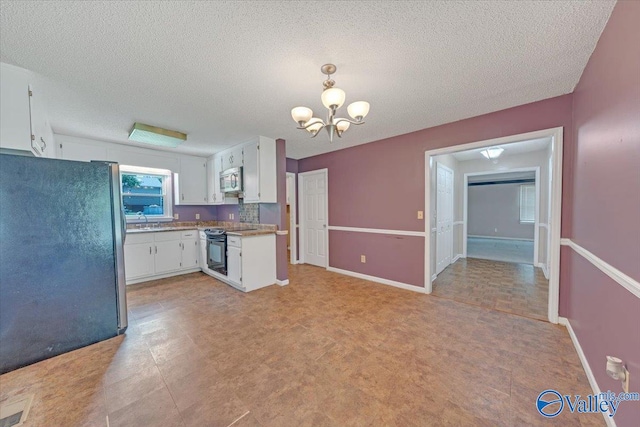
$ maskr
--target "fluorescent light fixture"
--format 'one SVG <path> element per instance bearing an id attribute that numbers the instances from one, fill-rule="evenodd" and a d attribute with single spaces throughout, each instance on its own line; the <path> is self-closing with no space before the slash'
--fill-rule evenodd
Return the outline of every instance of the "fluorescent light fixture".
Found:
<path id="1" fill-rule="evenodd" d="M 175 148 L 187 139 L 187 134 L 176 131 L 170 130 L 135 122 L 133 127 L 129 135 L 128 140 L 154 145 L 166 147 L 171 147 Z"/>
<path id="2" fill-rule="evenodd" d="M 490 160 L 495 160 L 501 155 L 504 150 L 503 148 L 497 147 L 493 147 L 482 150 L 481 153 L 484 157 Z"/>

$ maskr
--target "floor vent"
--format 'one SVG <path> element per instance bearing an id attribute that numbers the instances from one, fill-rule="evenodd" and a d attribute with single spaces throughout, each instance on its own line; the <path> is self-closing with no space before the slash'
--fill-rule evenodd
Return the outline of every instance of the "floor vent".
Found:
<path id="1" fill-rule="evenodd" d="M 21 425 L 26 421 L 31 404 L 33 399 L 33 395 L 29 395 L 16 398 L 0 405 L 0 427 L 16 427 Z"/>

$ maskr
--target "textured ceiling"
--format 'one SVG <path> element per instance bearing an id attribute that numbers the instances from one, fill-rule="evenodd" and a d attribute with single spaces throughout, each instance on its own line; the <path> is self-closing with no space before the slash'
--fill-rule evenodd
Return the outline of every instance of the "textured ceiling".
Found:
<path id="1" fill-rule="evenodd" d="M 133 122 L 138 121 L 188 133 L 188 141 L 177 150 L 193 154 L 210 154 L 258 135 L 287 139 L 287 156 L 300 158 L 364 143 L 534 101 L 572 92 L 615 4 L 611 1 L 530 1 L 330 2 L 246 1 L 118 2 L 0 1 L 0 60 L 35 71 L 44 77 L 40 85 L 48 99 L 50 118 L 55 132 L 125 143 Z M 289 110 L 296 105 L 306 105 L 324 119 L 320 99 L 322 78 L 319 67 L 328 61 L 337 64 L 336 85 L 346 91 L 347 101 L 368 100 L 372 108 L 365 125 L 351 128 L 343 137 L 330 145 L 324 132 L 314 139 L 296 129 Z"/>

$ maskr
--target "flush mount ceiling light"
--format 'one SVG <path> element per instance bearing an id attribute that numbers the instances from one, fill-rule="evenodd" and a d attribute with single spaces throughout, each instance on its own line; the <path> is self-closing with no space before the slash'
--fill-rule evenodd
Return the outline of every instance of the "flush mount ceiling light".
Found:
<path id="1" fill-rule="evenodd" d="M 184 133 L 152 126 L 136 122 L 133 127 L 129 135 L 128 140 L 154 145 L 166 147 L 176 147 L 187 139 L 187 135 Z"/>
<path id="2" fill-rule="evenodd" d="M 491 160 L 495 163 L 497 163 L 497 160 L 504 150 L 503 148 L 497 147 L 492 147 L 482 150 L 481 153 L 482 155 L 489 160 Z"/>
<path id="3" fill-rule="evenodd" d="M 334 86 L 335 82 L 329 77 L 336 72 L 336 66 L 332 64 L 326 64 L 321 67 L 322 74 L 327 75 L 327 79 L 323 82 L 324 89 L 321 96 L 322 103 L 328 110 L 326 122 L 319 118 L 313 116 L 313 111 L 306 107 L 301 106 L 293 108 L 291 111 L 292 118 L 299 124 L 298 129 L 304 129 L 311 133 L 315 138 L 322 128 L 327 130 L 330 142 L 333 142 L 334 135 L 341 137 L 344 132 L 349 128 L 350 124 L 359 125 L 364 123 L 363 119 L 368 114 L 370 106 L 368 102 L 362 101 L 353 102 L 347 108 L 348 113 L 353 120 L 335 117 L 336 110 L 340 108 L 345 102 L 346 95 L 344 91 Z"/>

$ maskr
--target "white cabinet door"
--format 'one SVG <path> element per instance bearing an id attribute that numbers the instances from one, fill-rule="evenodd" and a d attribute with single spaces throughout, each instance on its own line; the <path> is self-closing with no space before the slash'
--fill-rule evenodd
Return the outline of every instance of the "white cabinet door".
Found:
<path id="1" fill-rule="evenodd" d="M 155 274 L 160 274 L 173 271 L 180 270 L 182 262 L 182 248 L 180 240 L 173 240 L 169 241 L 155 241 Z"/>
<path id="2" fill-rule="evenodd" d="M 36 155 L 51 158 L 55 157 L 55 147 L 53 139 L 53 134 L 47 118 L 46 108 L 43 99 L 42 93 L 36 90 L 33 85 L 29 85 L 29 98 L 31 118 L 31 151 Z"/>
<path id="3" fill-rule="evenodd" d="M 244 203 L 254 203 L 260 201 L 259 170 L 259 158 L 258 143 L 256 142 L 245 145 L 245 152 L 244 154 L 245 162 L 243 170 L 243 183 Z"/>
<path id="4" fill-rule="evenodd" d="M 6 64 L 0 64 L 0 146 L 3 148 L 16 150 L 31 151 L 31 119 L 29 93 L 29 81 L 30 75 L 28 71 L 23 69 Z"/>
<path id="5" fill-rule="evenodd" d="M 249 203 L 277 203 L 277 177 L 276 154 L 276 144 L 275 140 L 263 137 L 259 137 L 257 141 L 244 145 L 244 167 L 243 171 L 244 195 L 244 202 Z"/>
<path id="6" fill-rule="evenodd" d="M 222 157 L 220 154 L 216 154 L 208 159 L 207 164 L 207 183 L 209 191 L 208 195 L 210 204 L 224 204 L 224 193 L 221 192 L 220 185 L 220 173 L 222 169 Z"/>
<path id="7" fill-rule="evenodd" d="M 207 193 L 206 164 L 206 159 L 198 157 L 184 156 L 180 160 L 180 172 L 176 184 L 176 204 L 183 205 L 203 205 L 208 203 Z"/>
<path id="8" fill-rule="evenodd" d="M 154 264 L 153 243 L 138 243 L 136 244 L 125 244 L 124 247 L 125 271 L 125 276 L 126 280 L 129 280 L 152 275 L 154 274 Z"/>
<path id="9" fill-rule="evenodd" d="M 224 151 L 220 153 L 222 160 L 222 171 L 232 168 L 239 167 L 243 166 L 244 159 L 243 158 L 243 146 L 237 146 Z"/>
<path id="10" fill-rule="evenodd" d="M 198 230 L 194 230 L 192 231 L 184 232 L 182 235 L 182 269 L 188 269 L 195 268 L 199 266 L 198 260 L 200 255 L 199 250 Z"/>
<path id="11" fill-rule="evenodd" d="M 227 279 L 232 282 L 236 284 L 241 285 L 242 281 L 242 265 L 241 248 L 235 247 L 227 247 Z"/>

